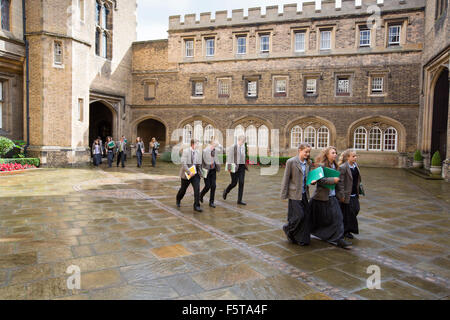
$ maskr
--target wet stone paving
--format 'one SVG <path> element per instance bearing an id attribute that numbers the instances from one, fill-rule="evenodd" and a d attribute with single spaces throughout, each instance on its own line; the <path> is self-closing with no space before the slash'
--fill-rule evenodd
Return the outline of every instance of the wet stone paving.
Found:
<path id="1" fill-rule="evenodd" d="M 0 176 L 0 299 L 262 299 L 450 299 L 450 196 L 450 184 L 441 181 L 420 179 L 401 169 L 361 168 L 367 196 L 361 198 L 361 211 L 358 217 L 360 230 L 350 250 L 343 250 L 314 238 L 307 247 L 289 244 L 281 228 L 287 217 L 287 202 L 279 198 L 283 168 L 274 176 L 261 176 L 259 168 L 252 166 L 246 176 L 244 196 L 247 206 L 237 206 L 237 188 L 232 191 L 225 202 L 220 196 L 230 180 L 229 173 L 218 173 L 215 209 L 209 208 L 206 196 L 202 213 L 194 213 L 192 190 L 188 191 L 179 210 L 175 204 L 175 196 L 180 183 L 178 176 L 179 166 L 160 162 L 155 169 L 151 167 L 147 158 L 142 169 L 136 168 L 133 158 L 125 169 L 113 167 L 70 169 L 39 169 L 15 175 Z M 381 273 L 381 289 L 368 289 L 368 266 L 379 266 Z M 81 272 L 81 289 L 68 289 L 69 266 L 78 266 Z"/>

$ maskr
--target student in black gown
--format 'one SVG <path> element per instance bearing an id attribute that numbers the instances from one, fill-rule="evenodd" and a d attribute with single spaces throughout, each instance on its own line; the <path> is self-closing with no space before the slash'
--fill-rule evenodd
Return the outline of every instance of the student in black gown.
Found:
<path id="1" fill-rule="evenodd" d="M 310 213 L 308 201 L 309 201 L 309 188 L 306 184 L 308 173 L 310 169 L 310 156 L 311 146 L 306 143 L 301 143 L 298 149 L 298 155 L 289 159 L 286 163 L 286 169 L 283 177 L 281 189 L 281 199 L 289 199 L 288 212 L 288 222 L 282 227 L 287 237 L 292 242 L 303 246 L 310 244 Z"/>
<path id="2" fill-rule="evenodd" d="M 318 184 L 310 202 L 312 222 L 312 230 L 311 234 L 316 237 L 342 248 L 346 248 L 352 245 L 351 243 L 344 240 L 344 230 L 342 213 L 336 195 L 339 191 L 337 188 L 337 183 L 339 182 L 339 178 L 328 178 L 323 178 L 317 181 L 313 181 L 312 184 Z M 337 153 L 335 147 L 331 146 L 322 150 L 316 160 L 319 166 L 331 168 L 337 170 L 338 168 L 336 161 Z M 336 189 L 330 189 L 326 187 L 328 185 L 336 185 Z"/>
<path id="3" fill-rule="evenodd" d="M 353 239 L 355 237 L 351 233 L 359 234 L 357 216 L 360 210 L 359 195 L 360 192 L 361 174 L 356 162 L 357 158 L 357 154 L 354 150 L 348 149 L 341 154 L 339 161 L 339 170 L 341 174 L 338 188 L 339 192 L 338 197 L 340 202 L 340 206 L 343 214 L 344 232 L 344 236 L 349 239 Z"/>

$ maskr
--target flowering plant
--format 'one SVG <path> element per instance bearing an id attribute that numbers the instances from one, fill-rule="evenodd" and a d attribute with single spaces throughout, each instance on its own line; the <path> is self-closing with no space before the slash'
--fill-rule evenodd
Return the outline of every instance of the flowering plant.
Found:
<path id="1" fill-rule="evenodd" d="M 3 164 L 0 164 L 0 172 L 14 171 L 28 169 L 33 168 L 37 168 L 33 165 L 29 165 L 27 164 L 23 165 L 18 163 L 7 163 Z"/>

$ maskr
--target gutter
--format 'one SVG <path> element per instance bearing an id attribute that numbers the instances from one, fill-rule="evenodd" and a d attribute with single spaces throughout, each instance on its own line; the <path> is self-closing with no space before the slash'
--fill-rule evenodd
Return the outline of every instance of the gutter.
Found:
<path id="1" fill-rule="evenodd" d="M 29 43 L 26 36 L 26 15 L 25 0 L 22 0 L 23 22 L 23 39 L 25 43 L 26 70 L 26 136 L 27 136 L 26 140 L 26 144 L 24 148 L 24 153 L 26 158 L 28 156 L 27 153 L 28 148 L 30 145 L 30 116 L 29 112 L 30 110 L 29 105 L 30 107 L 29 96 Z"/>

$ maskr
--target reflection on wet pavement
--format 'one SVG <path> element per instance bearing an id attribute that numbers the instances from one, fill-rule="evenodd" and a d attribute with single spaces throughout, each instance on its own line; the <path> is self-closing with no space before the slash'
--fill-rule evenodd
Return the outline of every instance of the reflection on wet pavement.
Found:
<path id="1" fill-rule="evenodd" d="M 203 213 L 193 213 L 191 192 L 185 196 L 180 209 L 176 208 L 175 195 L 179 186 L 178 166 L 162 163 L 152 169 L 147 162 L 141 170 L 132 166 L 128 168 L 43 169 L 12 176 L 0 176 L 0 299 L 449 299 L 450 251 L 449 184 L 441 181 L 423 180 L 402 170 L 374 168 L 362 168 L 367 196 L 361 199 L 360 232 L 351 250 L 342 250 L 315 239 L 306 248 L 291 244 L 287 241 L 281 228 L 286 219 L 287 203 L 279 198 L 282 169 L 275 176 L 260 176 L 258 168 L 252 167 L 246 177 L 244 199 L 248 206 L 236 206 L 237 190 L 233 190 L 225 202 L 220 196 L 229 181 L 229 175 L 222 172 L 218 175 L 215 210 L 203 204 Z M 367 268 L 377 264 L 381 270 L 381 290 L 367 289 Z M 67 289 L 67 267 L 77 265 L 81 271 L 81 289 Z"/>

